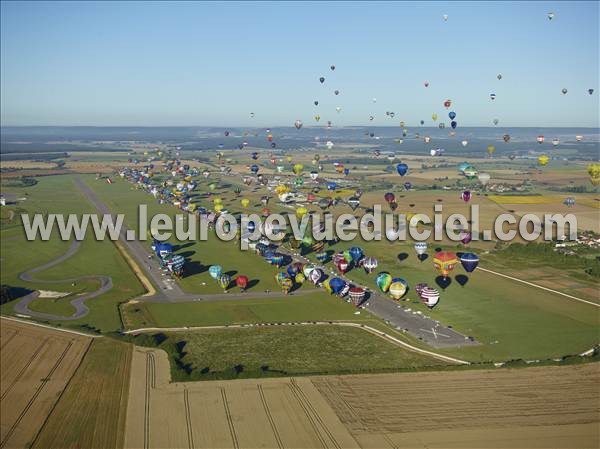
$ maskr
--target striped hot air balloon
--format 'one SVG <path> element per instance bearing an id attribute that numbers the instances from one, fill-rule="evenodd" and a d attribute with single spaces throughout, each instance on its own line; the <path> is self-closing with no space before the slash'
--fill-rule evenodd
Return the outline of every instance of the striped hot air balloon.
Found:
<path id="1" fill-rule="evenodd" d="M 357 308 L 364 301 L 365 295 L 365 291 L 363 288 L 354 286 L 355 287 L 350 287 L 349 291 L 348 293 L 351 301 Z"/>

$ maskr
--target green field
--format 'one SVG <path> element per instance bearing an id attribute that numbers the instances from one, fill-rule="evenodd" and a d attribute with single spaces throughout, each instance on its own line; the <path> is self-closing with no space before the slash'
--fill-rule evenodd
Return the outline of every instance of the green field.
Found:
<path id="1" fill-rule="evenodd" d="M 290 296 L 279 298 L 227 300 L 219 301 L 172 303 L 142 302 L 123 306 L 123 311 L 129 322 L 129 327 L 133 329 L 145 327 L 211 326 L 215 325 L 311 321 L 343 320 L 348 321 L 379 321 L 366 312 L 361 310 L 359 315 L 355 315 L 356 308 L 336 297 L 331 296 L 324 292 L 318 291 L 313 294 L 300 296 Z"/>
<path id="2" fill-rule="evenodd" d="M 394 371 L 446 365 L 440 361 L 401 349 L 390 343 L 361 329 L 324 325 L 302 326 L 219 329 L 167 334 L 171 347 L 177 347 L 169 351 L 176 362 L 172 366 L 173 380 L 198 380 L 216 378 L 253 377 Z"/>
<path id="3" fill-rule="evenodd" d="M 33 445 L 33 448 L 54 448 L 71 449 L 88 448 L 118 449 L 123 447 L 132 350 L 133 345 L 104 338 L 93 340 L 87 353 L 41 430 Z"/>
<path id="4" fill-rule="evenodd" d="M 85 317 L 75 321 L 53 322 L 60 325 L 75 327 L 88 326 L 103 332 L 115 331 L 121 327 L 118 311 L 118 304 L 132 297 L 142 294 L 144 289 L 113 243 L 108 240 L 97 242 L 89 231 L 78 251 L 70 258 L 57 266 L 35 274 L 35 278 L 41 280 L 60 280 L 87 275 L 109 275 L 113 281 L 113 288 L 105 294 L 85 302 L 91 312 Z M 76 293 L 96 290 L 97 281 L 80 281 L 74 286 L 70 283 L 22 282 L 18 277 L 19 273 L 42 265 L 65 253 L 70 246 L 70 242 L 63 242 L 56 230 L 49 241 L 27 241 L 19 219 L 14 217 L 12 224 L 3 219 L 0 240 L 3 261 L 1 275 L 1 283 L 26 288 Z M 16 191 L 18 197 L 27 197 L 18 206 L 18 213 L 47 213 L 70 214 L 92 213 L 96 211 L 79 192 L 73 183 L 73 176 L 66 175 L 40 178 L 39 183 L 35 186 Z M 69 303 L 73 295 L 56 300 L 48 299 L 39 299 L 33 302 L 31 309 L 56 314 L 70 314 L 74 311 Z M 4 313 L 12 313 L 12 303 L 5 303 L 0 309 Z M 7 206 L 4 210 L 16 206 Z"/>

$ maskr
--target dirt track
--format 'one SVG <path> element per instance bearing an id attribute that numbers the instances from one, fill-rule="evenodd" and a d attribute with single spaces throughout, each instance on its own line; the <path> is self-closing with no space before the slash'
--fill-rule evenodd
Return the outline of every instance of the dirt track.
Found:
<path id="1" fill-rule="evenodd" d="M 26 448 L 32 442 L 79 364 L 89 345 L 91 338 L 51 330 L 37 326 L 33 326 L 2 319 L 0 329 L 0 448 Z"/>

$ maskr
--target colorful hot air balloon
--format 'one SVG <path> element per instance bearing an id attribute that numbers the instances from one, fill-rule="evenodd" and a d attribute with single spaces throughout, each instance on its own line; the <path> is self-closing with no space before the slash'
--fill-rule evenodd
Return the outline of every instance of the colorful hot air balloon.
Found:
<path id="1" fill-rule="evenodd" d="M 439 271 L 444 278 L 447 278 L 450 271 L 454 270 L 454 267 L 458 261 L 456 254 L 452 252 L 442 251 L 435 254 L 433 261 L 435 269 Z"/>
<path id="2" fill-rule="evenodd" d="M 542 144 L 543 143 L 545 139 L 543 135 L 538 135 L 536 139 L 536 141 L 540 144 Z"/>
<path id="3" fill-rule="evenodd" d="M 427 307 L 432 308 L 439 302 L 440 295 L 438 290 L 434 288 L 430 287 L 426 284 L 419 284 L 421 287 L 417 290 L 418 286 L 415 286 L 415 291 L 416 289 L 418 295 L 421 300 Z"/>
<path id="4" fill-rule="evenodd" d="M 231 281 L 231 277 L 227 274 L 222 274 L 219 278 L 218 282 L 222 289 L 226 291 Z"/>
<path id="5" fill-rule="evenodd" d="M 451 120 L 454 120 L 455 116 L 456 118 L 456 113 L 454 111 L 450 111 L 448 115 Z"/>
<path id="6" fill-rule="evenodd" d="M 549 157 L 547 155 L 543 154 L 538 157 L 538 164 L 541 166 L 545 166 L 547 165 L 549 161 Z"/>
<path id="7" fill-rule="evenodd" d="M 240 200 L 242 207 L 247 208 L 249 205 L 250 204 L 250 200 L 246 198 L 244 198 Z"/>
<path id="8" fill-rule="evenodd" d="M 363 263 L 363 267 L 367 274 L 369 274 L 378 266 L 378 262 L 376 258 L 369 256 L 364 258 Z"/>
<path id="9" fill-rule="evenodd" d="M 399 163 L 398 165 L 397 163 L 396 169 L 398 173 L 400 176 L 404 176 L 407 174 L 408 170 L 408 165 L 404 163 Z"/>
<path id="10" fill-rule="evenodd" d="M 587 166 L 587 171 L 590 177 L 590 182 L 595 186 L 599 185 L 600 183 L 600 163 L 592 163 Z"/>
<path id="11" fill-rule="evenodd" d="M 385 272 L 382 272 L 377 275 L 375 282 L 377 286 L 383 293 L 387 292 L 392 282 L 392 277 L 389 273 Z"/>
<path id="12" fill-rule="evenodd" d="M 406 293 L 407 289 L 407 284 L 405 280 L 399 279 L 394 279 L 389 287 L 388 292 L 391 298 L 395 300 L 399 300 Z"/>
<path id="13" fill-rule="evenodd" d="M 320 77 L 319 80 L 322 85 L 325 81 L 325 78 L 324 77 Z"/>
<path id="14" fill-rule="evenodd" d="M 490 144 L 490 145 L 487 146 L 487 152 L 490 157 L 492 157 L 495 151 L 495 146 Z"/>
<path id="15" fill-rule="evenodd" d="M 360 200 L 356 197 L 350 197 L 347 201 L 347 203 L 350 207 L 352 210 L 356 210 L 360 204 Z"/>
<path id="16" fill-rule="evenodd" d="M 315 285 L 319 283 L 323 276 L 323 272 L 320 268 L 315 268 L 310 271 L 309 277 L 311 281 Z"/>
<path id="17" fill-rule="evenodd" d="M 461 199 L 465 202 L 469 202 L 471 198 L 471 192 L 468 190 L 464 190 L 461 195 Z"/>
<path id="18" fill-rule="evenodd" d="M 451 104 L 452 103 L 450 99 L 446 99 L 448 100 L 445 100 L 443 104 L 446 109 L 450 108 Z"/>
<path id="19" fill-rule="evenodd" d="M 388 192 L 384 194 L 384 200 L 389 204 L 395 202 L 395 196 L 392 192 Z"/>
<path id="20" fill-rule="evenodd" d="M 365 297 L 365 289 L 364 289 L 360 287 L 354 286 L 349 289 L 349 293 L 348 294 L 352 303 L 357 307 L 362 303 Z"/>
<path id="21" fill-rule="evenodd" d="M 218 280 L 220 277 L 222 273 L 222 267 L 219 265 L 214 265 L 209 267 L 209 274 L 213 279 Z"/>

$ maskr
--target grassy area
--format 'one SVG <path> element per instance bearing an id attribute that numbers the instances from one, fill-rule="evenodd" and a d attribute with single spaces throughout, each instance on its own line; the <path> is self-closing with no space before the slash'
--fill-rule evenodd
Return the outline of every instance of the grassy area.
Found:
<path id="1" fill-rule="evenodd" d="M 104 338 L 94 340 L 82 362 L 52 412 L 34 443 L 32 448 L 101 448 L 106 449 L 123 447 L 132 345 Z"/>
<path id="2" fill-rule="evenodd" d="M 321 326 L 274 327 L 206 330 L 181 334 L 168 334 L 168 351 L 171 355 L 173 380 L 194 380 L 299 375 L 397 371 L 444 365 L 444 362 L 404 350 L 382 339 L 360 329 L 325 325 Z"/>
<path id="3" fill-rule="evenodd" d="M 359 315 L 355 315 L 357 309 L 341 300 L 322 291 L 318 291 L 313 294 L 300 296 L 290 296 L 283 298 L 272 298 L 258 299 L 254 298 L 237 300 L 175 303 L 141 302 L 122 306 L 123 313 L 129 324 L 128 328 L 153 327 L 203 326 L 275 322 L 340 320 L 353 321 L 373 320 L 373 316 L 362 310 Z"/>
<path id="4" fill-rule="evenodd" d="M 35 278 L 43 281 L 33 283 L 21 281 L 18 277 L 19 273 L 42 265 L 65 253 L 71 244 L 61 240 L 58 232 L 54 232 L 48 241 L 37 240 L 27 241 L 18 217 L 11 223 L 3 222 L 0 238 L 1 251 L 3 259 L 11 262 L 2 264 L 1 283 L 33 289 L 41 289 L 64 292 L 81 293 L 95 290 L 98 283 L 82 281 L 73 286 L 70 282 L 44 283 L 45 279 L 54 281 L 88 275 L 105 274 L 113 279 L 113 288 L 105 294 L 86 302 L 92 313 L 79 320 L 52 323 L 74 327 L 89 326 L 104 332 L 113 331 L 120 328 L 120 322 L 117 305 L 121 302 L 144 292 L 143 288 L 113 243 L 108 240 L 96 241 L 91 232 L 87 234 L 76 253 L 62 263 L 43 272 L 35 273 Z M 28 198 L 15 206 L 7 206 L 2 210 L 13 208 L 31 215 L 35 213 L 78 214 L 96 212 L 92 205 L 78 192 L 73 183 L 73 176 L 64 176 L 41 177 L 39 183 L 22 191 L 12 190 L 19 197 Z M 65 298 L 54 301 L 36 300 L 31 309 L 56 314 L 68 314 L 73 311 L 68 303 L 71 298 Z M 1 313 L 13 314 L 13 303 L 6 303 L 0 309 Z"/>
<path id="5" fill-rule="evenodd" d="M 474 337 L 483 344 L 477 346 L 439 350 L 441 352 L 475 361 L 504 360 L 515 358 L 533 359 L 555 357 L 583 352 L 598 343 L 598 328 L 600 324 L 600 316 L 594 307 L 480 271 L 467 274 L 459 265 L 454 270 L 450 285 L 445 289 L 439 288 L 441 293 L 440 303 L 432 310 L 427 309 L 417 298 L 415 292 L 410 290 L 401 303 L 412 309 L 417 310 L 446 325 L 451 325 L 460 332 Z M 430 258 L 423 262 L 418 261 L 411 245 L 372 242 L 364 246 L 366 254 L 379 258 L 378 271 L 387 271 L 408 281 L 410 287 L 422 281 L 435 286 L 437 274 L 430 261 L 435 248 L 429 250 Z M 353 269 L 346 276 L 373 288 L 375 273 L 368 275 L 363 270 Z M 346 249 L 352 244 L 345 243 L 332 246 L 333 251 Z M 457 281 L 457 275 L 467 275 L 467 282 L 463 287 Z M 334 270 L 331 261 L 327 266 Z M 485 266 L 485 255 L 481 264 Z"/>

